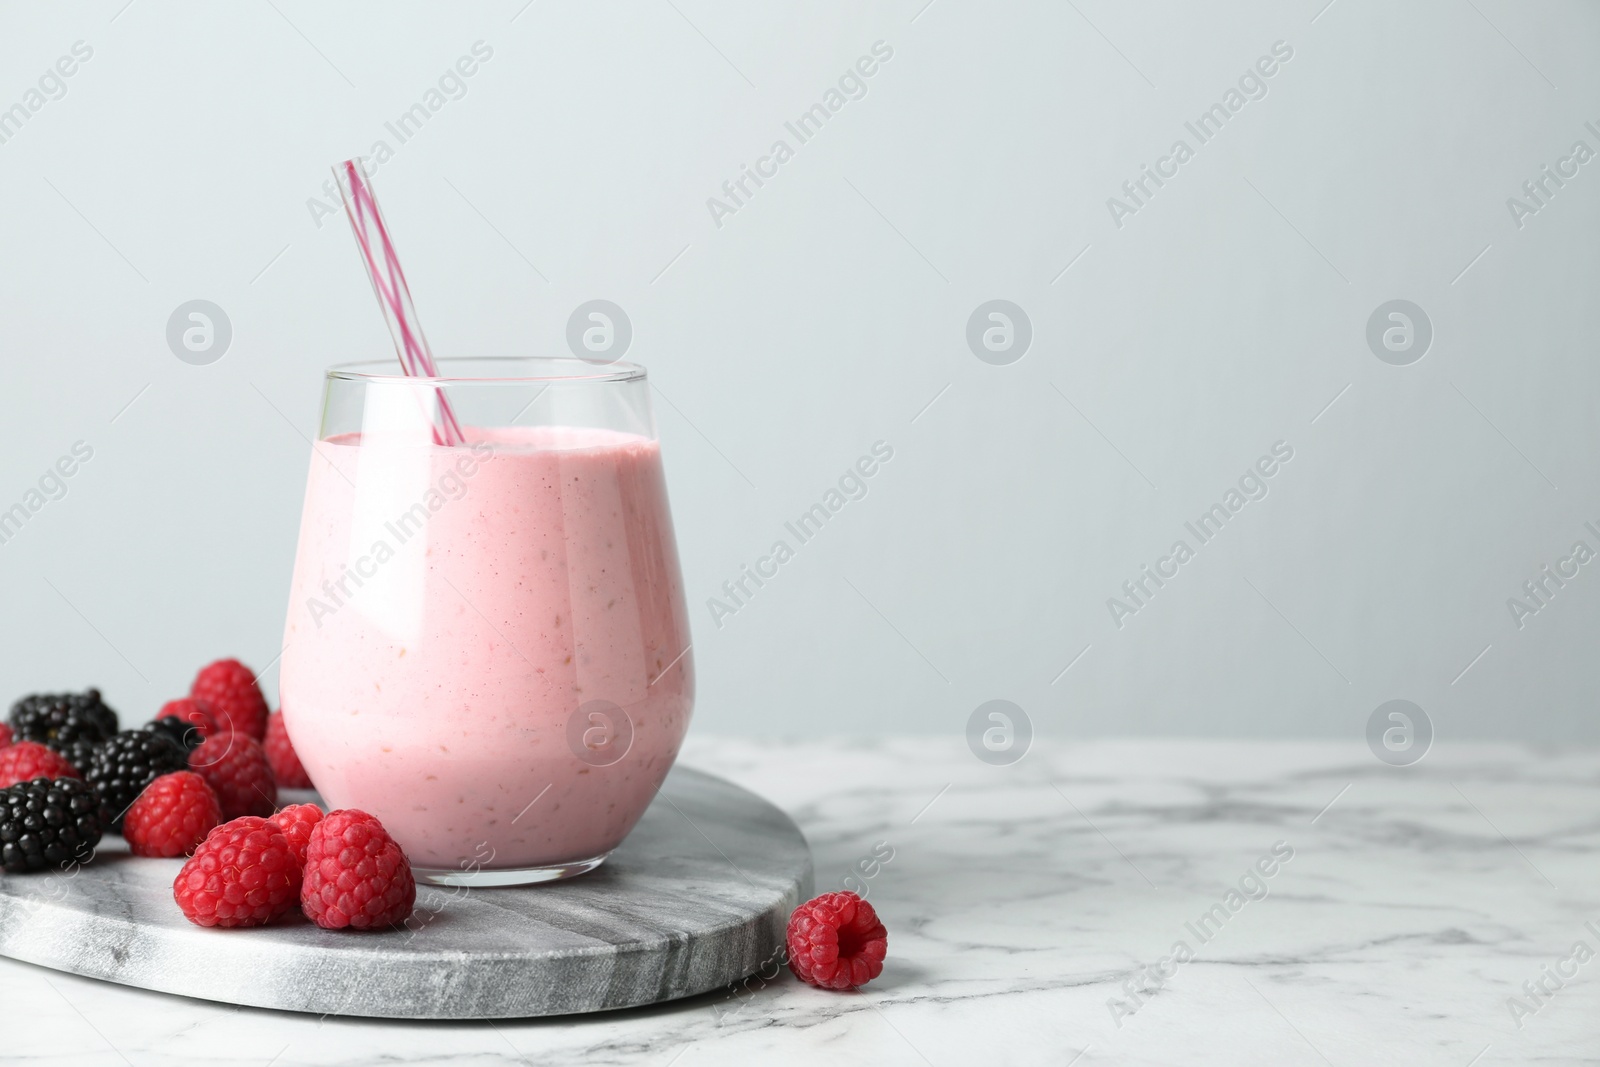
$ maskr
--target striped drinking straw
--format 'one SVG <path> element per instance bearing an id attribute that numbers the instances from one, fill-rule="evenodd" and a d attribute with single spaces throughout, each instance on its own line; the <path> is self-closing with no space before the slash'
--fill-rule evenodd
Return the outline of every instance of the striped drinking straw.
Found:
<path id="1" fill-rule="evenodd" d="M 358 158 L 344 161 L 333 168 L 348 219 L 406 375 L 414 377 L 437 377 L 437 369 L 418 319 L 405 277 L 363 165 Z M 434 419 L 434 439 L 436 444 L 455 445 L 463 443 L 464 435 L 441 386 L 434 386 L 438 409 Z"/>

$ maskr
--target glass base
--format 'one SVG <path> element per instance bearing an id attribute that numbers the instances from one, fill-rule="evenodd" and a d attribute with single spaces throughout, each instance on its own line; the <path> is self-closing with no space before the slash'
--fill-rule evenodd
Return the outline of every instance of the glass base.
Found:
<path id="1" fill-rule="evenodd" d="M 609 850 L 597 857 L 548 866 L 510 869 L 461 869 L 413 867 L 413 875 L 418 882 L 444 886 L 461 886 L 483 888 L 528 885 L 567 879 L 592 871 L 603 863 L 610 854 Z"/>

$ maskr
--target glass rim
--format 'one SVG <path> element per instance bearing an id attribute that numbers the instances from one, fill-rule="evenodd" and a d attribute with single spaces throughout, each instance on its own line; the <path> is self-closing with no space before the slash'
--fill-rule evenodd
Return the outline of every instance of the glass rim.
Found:
<path id="1" fill-rule="evenodd" d="M 623 361 L 599 363 L 572 356 L 451 356 L 434 360 L 442 372 L 450 365 L 463 363 L 521 365 L 532 364 L 535 368 L 561 366 L 587 368 L 590 373 L 516 373 L 481 375 L 456 375 L 441 373 L 435 376 L 412 376 L 404 374 L 395 359 L 374 359 L 335 364 L 327 368 L 325 375 L 328 380 L 386 383 L 394 382 L 466 385 L 496 383 L 552 383 L 569 382 L 591 384 L 615 383 L 646 380 L 647 369 L 639 364 Z"/>

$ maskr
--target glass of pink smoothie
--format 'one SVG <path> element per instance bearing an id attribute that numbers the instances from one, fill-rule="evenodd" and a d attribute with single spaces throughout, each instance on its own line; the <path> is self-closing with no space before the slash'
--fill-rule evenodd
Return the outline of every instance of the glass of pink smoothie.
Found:
<path id="1" fill-rule="evenodd" d="M 288 612 L 280 684 L 284 722 L 305 769 L 329 806 L 360 809 L 377 816 L 405 850 L 419 878 L 441 884 L 520 885 L 581 874 L 599 865 L 637 823 L 675 760 L 693 709 L 693 669 L 684 596 L 645 371 L 636 365 L 553 358 L 439 360 L 441 378 L 405 378 L 389 363 L 352 364 L 328 370 L 322 428 L 311 461 Z M 464 431 L 465 443 L 447 447 L 435 428 L 442 393 Z"/>

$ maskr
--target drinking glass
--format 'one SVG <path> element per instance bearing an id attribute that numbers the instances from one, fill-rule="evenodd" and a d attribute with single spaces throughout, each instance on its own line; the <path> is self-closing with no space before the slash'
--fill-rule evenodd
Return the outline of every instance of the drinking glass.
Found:
<path id="1" fill-rule="evenodd" d="M 403 847 L 419 880 L 452 885 L 519 885 L 580 874 L 599 865 L 637 823 L 675 760 L 693 709 L 693 669 L 683 587 L 644 368 L 556 358 L 440 359 L 438 378 L 404 377 L 389 363 L 348 364 L 327 371 L 321 431 L 311 458 L 285 633 L 280 682 L 284 723 L 302 763 L 327 804 L 375 815 Z M 448 446 L 438 427 L 446 404 L 463 430 L 464 442 Z"/>

